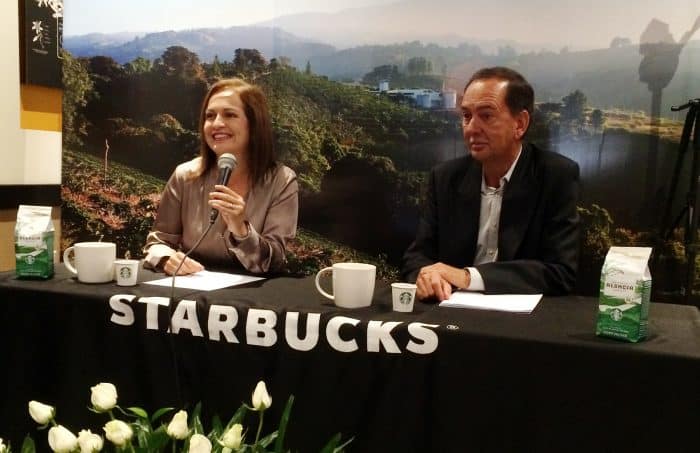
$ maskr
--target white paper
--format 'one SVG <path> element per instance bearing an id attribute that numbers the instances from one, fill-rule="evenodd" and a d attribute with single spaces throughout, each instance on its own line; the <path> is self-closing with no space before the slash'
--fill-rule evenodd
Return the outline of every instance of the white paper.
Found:
<path id="1" fill-rule="evenodd" d="M 542 298 L 542 294 L 526 295 L 517 294 L 497 295 L 487 295 L 478 292 L 460 291 L 455 291 L 448 300 L 442 302 L 438 305 L 442 307 L 471 308 L 476 309 L 502 311 L 528 314 L 532 312 Z"/>
<path id="2" fill-rule="evenodd" d="M 194 274 L 179 276 L 175 277 L 175 287 L 180 288 L 208 291 L 244 284 L 264 279 L 263 277 L 256 277 L 244 275 L 216 272 L 204 270 Z M 148 284 L 171 287 L 173 277 L 166 277 L 166 278 L 144 282 Z"/>

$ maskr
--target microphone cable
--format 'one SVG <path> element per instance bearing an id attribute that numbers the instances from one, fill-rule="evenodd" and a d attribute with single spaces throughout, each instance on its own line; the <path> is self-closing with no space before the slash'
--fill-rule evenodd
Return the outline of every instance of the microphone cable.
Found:
<path id="1" fill-rule="evenodd" d="M 183 403 L 182 390 L 179 375 L 179 366 L 176 349 L 174 344 L 172 319 L 174 311 L 174 302 L 175 280 L 182 266 L 189 256 L 200 244 L 209 232 L 214 224 L 220 213 L 217 209 L 212 208 L 209 218 L 209 224 L 194 245 L 187 251 L 172 275 L 170 296 L 168 306 L 169 341 L 175 369 L 175 383 L 178 394 L 178 398 L 182 407 Z M 217 166 L 219 170 L 219 176 L 217 180 L 217 184 L 226 185 L 230 177 L 237 165 L 236 157 L 230 153 L 224 153 L 217 159 Z"/>
<path id="2" fill-rule="evenodd" d="M 171 288 L 168 306 L 168 308 L 169 343 L 174 367 L 175 369 L 175 385 L 181 409 L 184 405 L 183 396 L 183 392 L 180 380 L 179 360 L 175 346 L 172 319 L 174 312 L 174 301 L 175 279 L 182 266 L 191 253 L 197 248 L 209 232 L 214 224 L 214 221 L 210 221 L 208 226 L 196 242 L 185 254 L 172 276 Z"/>

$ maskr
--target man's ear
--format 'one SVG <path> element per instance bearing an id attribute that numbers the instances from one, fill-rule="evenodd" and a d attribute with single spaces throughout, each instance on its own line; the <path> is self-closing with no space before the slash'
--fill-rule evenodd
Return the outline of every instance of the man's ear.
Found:
<path id="1" fill-rule="evenodd" d="M 530 115 L 527 110 L 523 110 L 515 116 L 516 123 L 515 128 L 515 138 L 519 140 L 522 139 L 528 129 L 530 122 Z"/>

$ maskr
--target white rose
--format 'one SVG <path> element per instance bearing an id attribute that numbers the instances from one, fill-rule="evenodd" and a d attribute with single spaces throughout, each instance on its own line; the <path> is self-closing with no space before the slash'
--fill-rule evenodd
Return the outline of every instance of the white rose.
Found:
<path id="1" fill-rule="evenodd" d="M 114 408 L 117 403 L 117 392 L 115 386 L 110 383 L 99 383 L 98 385 L 91 387 L 91 401 L 94 409 L 100 412 L 105 412 Z"/>
<path id="2" fill-rule="evenodd" d="M 107 422 L 103 428 L 107 439 L 118 447 L 122 447 L 131 439 L 133 432 L 130 426 L 121 420 L 114 420 Z"/>
<path id="3" fill-rule="evenodd" d="M 254 409 L 258 411 L 268 409 L 271 405 L 271 397 L 268 393 L 264 381 L 260 381 L 256 386 L 253 393 L 252 398 L 252 404 Z"/>
<path id="4" fill-rule="evenodd" d="M 208 438 L 201 434 L 195 434 L 190 438 L 189 449 L 189 453 L 210 453 L 212 449 L 212 445 Z"/>
<path id="5" fill-rule="evenodd" d="M 78 442 L 76 436 L 67 429 L 61 425 L 59 425 L 51 428 L 48 433 L 48 442 L 51 450 L 57 453 L 68 453 L 76 449 Z"/>
<path id="6" fill-rule="evenodd" d="M 6 453 L 7 451 L 7 447 L 4 443 L 2 438 L 0 438 L 0 453 Z"/>
<path id="7" fill-rule="evenodd" d="M 30 416 L 39 424 L 44 425 L 48 424 L 55 416 L 55 408 L 51 406 L 43 404 L 39 402 L 35 401 L 30 401 L 28 404 L 28 408 Z"/>
<path id="8" fill-rule="evenodd" d="M 225 432 L 223 438 L 218 442 L 223 446 L 230 449 L 237 450 L 240 446 L 242 442 L 242 430 L 243 428 L 241 424 L 235 423 L 229 430 Z"/>
<path id="9" fill-rule="evenodd" d="M 181 410 L 176 413 L 167 428 L 166 431 L 169 436 L 173 438 L 181 440 L 186 438 L 188 433 L 187 420 L 187 411 Z"/>
<path id="10" fill-rule="evenodd" d="M 80 453 L 92 453 L 97 451 L 101 451 L 103 447 L 103 441 L 102 437 L 97 434 L 91 433 L 91 430 L 81 430 L 78 435 L 78 443 L 80 447 Z"/>

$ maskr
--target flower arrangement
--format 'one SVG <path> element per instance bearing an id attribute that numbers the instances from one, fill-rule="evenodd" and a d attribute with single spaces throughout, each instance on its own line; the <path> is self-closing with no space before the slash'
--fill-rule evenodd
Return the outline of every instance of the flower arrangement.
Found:
<path id="1" fill-rule="evenodd" d="M 184 410 L 177 411 L 167 423 L 162 421 L 174 408 L 161 408 L 150 416 L 144 409 L 137 407 L 122 408 L 116 404 L 118 397 L 116 387 L 110 383 L 99 383 L 91 388 L 91 411 L 100 414 L 107 414 L 110 420 L 103 426 L 104 436 L 86 429 L 79 431 L 77 436 L 70 430 L 56 421 L 56 408 L 34 400 L 28 403 L 29 414 L 36 423 L 40 425 L 39 429 L 48 429 L 47 442 L 54 453 L 92 453 L 104 450 L 135 453 L 157 452 L 226 453 L 279 453 L 286 452 L 283 445 L 294 397 L 290 396 L 281 417 L 277 430 L 262 437 L 264 412 L 271 407 L 272 400 L 264 382 L 260 380 L 252 393 L 251 406 L 242 404 L 225 426 L 218 417 L 214 417 L 211 430 L 206 433 L 200 418 L 201 408 L 198 404 L 190 414 Z M 341 435 L 337 434 L 321 449 L 322 453 L 341 453 L 352 439 L 341 444 Z M 244 418 L 249 411 L 258 413 L 258 424 L 254 438 L 244 427 Z M 27 435 L 21 448 L 21 453 L 36 453 L 36 445 L 31 437 Z M 11 453 L 11 448 L 0 439 L 0 453 Z"/>

